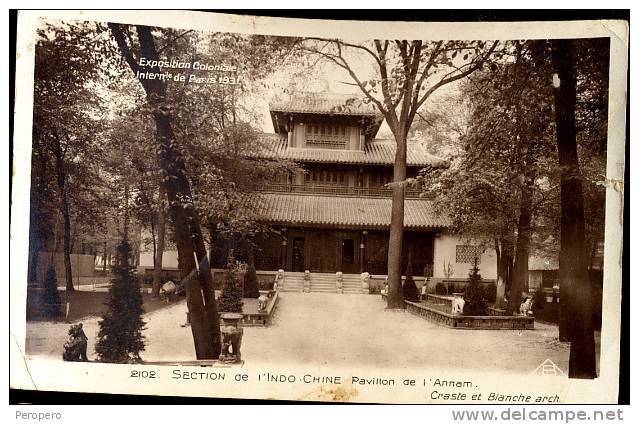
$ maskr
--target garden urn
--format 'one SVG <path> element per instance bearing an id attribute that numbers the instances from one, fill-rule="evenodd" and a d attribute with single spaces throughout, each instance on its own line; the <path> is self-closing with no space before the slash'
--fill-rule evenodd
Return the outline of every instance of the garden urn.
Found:
<path id="1" fill-rule="evenodd" d="M 239 322 L 243 318 L 243 314 L 237 313 L 225 313 L 221 315 L 223 323 L 221 327 L 222 339 L 222 351 L 219 357 L 220 361 L 226 363 L 237 363 L 241 362 L 241 353 L 240 351 L 243 333 L 243 328 L 239 326 Z"/>

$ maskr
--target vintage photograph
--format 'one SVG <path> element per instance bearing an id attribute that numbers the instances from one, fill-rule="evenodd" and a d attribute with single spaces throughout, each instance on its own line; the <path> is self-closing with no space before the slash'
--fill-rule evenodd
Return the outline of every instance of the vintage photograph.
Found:
<path id="1" fill-rule="evenodd" d="M 611 37 L 598 32 L 570 37 L 519 37 L 493 30 L 493 37 L 441 33 L 441 38 L 349 32 L 347 20 L 337 37 L 306 30 L 296 35 L 238 27 L 233 32 L 172 19 L 169 12 L 154 25 L 132 19 L 88 19 L 84 16 L 31 16 L 35 32 L 18 35 L 31 40 L 32 74 L 17 72 L 17 78 L 30 78 L 33 92 L 31 116 L 22 116 L 31 138 L 16 140 L 30 152 L 22 170 L 27 176 L 28 209 L 24 209 L 24 275 L 12 275 L 12 296 L 21 296 L 24 336 L 21 362 L 33 381 L 56 368 L 111 375 L 118 381 L 95 390 L 133 392 L 159 387 L 166 394 L 356 402 L 559 403 L 569 401 L 589 384 L 617 382 L 620 293 L 620 242 L 622 223 L 608 208 L 622 209 L 615 182 L 622 178 L 625 123 L 621 116 L 621 138 L 611 136 Z M 597 399 L 609 403 L 617 388 L 606 386 Z M 625 112 L 625 81 L 616 107 Z M 60 381 L 43 385 L 65 390 Z M 532 385 L 510 384 L 532 378 Z M 282 28 L 295 19 L 278 19 Z M 604 357 L 613 365 L 602 371 Z"/>

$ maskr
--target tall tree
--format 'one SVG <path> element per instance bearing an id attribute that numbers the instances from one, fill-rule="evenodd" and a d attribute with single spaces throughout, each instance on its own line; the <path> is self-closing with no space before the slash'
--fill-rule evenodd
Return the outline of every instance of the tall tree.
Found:
<path id="1" fill-rule="evenodd" d="M 106 305 L 107 309 L 99 322 L 99 331 L 95 349 L 101 362 L 120 363 L 141 362 L 140 352 L 144 350 L 144 337 L 142 333 L 146 324 L 141 317 L 144 312 L 142 295 L 140 291 L 140 282 L 131 265 L 132 253 L 131 246 L 125 238 L 118 247 L 117 261 L 114 270 L 114 276 L 109 289 Z"/>
<path id="2" fill-rule="evenodd" d="M 33 148 L 35 158 L 33 171 L 39 179 L 56 183 L 47 185 L 42 183 L 32 188 L 32 197 L 41 197 L 36 203 L 43 205 L 48 203 L 41 198 L 48 193 L 39 189 L 55 187 L 57 202 L 56 208 L 60 213 L 63 224 L 63 247 L 66 288 L 69 292 L 74 290 L 70 257 L 72 249 L 72 226 L 74 216 L 81 215 L 85 223 L 92 222 L 100 197 L 98 188 L 100 180 L 96 167 L 99 162 L 101 148 L 100 143 L 101 121 L 95 118 L 102 113 L 102 106 L 92 90 L 91 83 L 104 78 L 105 58 L 90 44 L 99 34 L 97 26 L 89 23 L 46 24 L 39 27 L 36 47 L 34 85 Z M 32 271 L 37 268 L 37 252 L 32 251 Z M 35 243 L 31 250 L 39 245 Z"/>
<path id="3" fill-rule="evenodd" d="M 392 132 L 396 143 L 392 189 L 392 206 L 388 254 L 388 308 L 404 308 L 401 279 L 401 269 L 404 211 L 404 196 L 406 176 L 407 135 L 418 111 L 433 94 L 442 87 L 466 77 L 481 67 L 497 46 L 497 42 L 488 43 L 483 41 L 463 42 L 459 41 L 379 40 L 360 44 L 334 39 L 309 39 L 302 47 L 304 51 L 317 55 L 345 71 L 363 94 L 366 102 L 374 105 L 384 117 Z M 358 54 L 371 59 L 376 76 L 369 80 L 355 66 Z"/>
<path id="4" fill-rule="evenodd" d="M 175 118 L 168 103 L 166 82 L 159 79 L 140 79 L 156 128 L 156 140 L 160 166 L 163 174 L 163 187 L 169 203 L 169 209 L 174 225 L 174 233 L 178 254 L 181 277 L 186 278 L 196 270 L 196 260 L 204 264 L 208 264 L 200 223 L 200 219 L 193 205 L 190 183 L 187 176 L 185 164 L 180 148 L 174 141 L 172 126 Z M 220 329 L 210 269 L 209 265 L 198 268 L 202 271 L 195 278 L 191 278 L 186 288 L 188 306 L 197 359 L 214 359 L 218 357 L 221 349 Z M 125 61 L 136 76 L 140 69 L 139 60 L 143 57 L 151 61 L 159 61 L 160 57 L 151 28 L 139 25 L 135 28 L 137 35 L 137 47 L 133 44 L 130 29 L 118 24 L 108 24 Z M 156 65 L 142 70 L 160 74 L 160 68 Z"/>
<path id="5" fill-rule="evenodd" d="M 425 193 L 434 197 L 437 208 L 452 218 L 454 230 L 468 237 L 472 237 L 495 249 L 498 263 L 497 274 L 510 290 L 509 315 L 518 310 L 521 293 L 527 290 L 528 260 L 535 228 L 534 215 L 548 206 L 553 201 L 554 185 L 548 182 L 555 165 L 553 150 L 554 142 L 550 129 L 552 95 L 545 82 L 545 68 L 534 63 L 534 42 L 504 42 L 501 58 L 491 61 L 489 70 L 475 72 L 460 90 L 469 110 L 467 129 L 459 136 L 460 152 L 451 157 L 450 168 L 443 170 L 424 169 L 422 173 Z"/>
<path id="6" fill-rule="evenodd" d="M 561 173 L 561 232 L 560 269 L 562 314 L 567 314 L 567 335 L 571 344 L 569 366 L 569 378 L 596 378 L 595 342 L 592 321 L 592 302 L 585 242 L 585 223 L 583 189 L 577 149 L 577 134 L 575 120 L 577 85 L 575 44 L 574 40 L 552 40 L 551 45 L 551 59 L 555 71 L 553 78 L 557 143 Z"/>

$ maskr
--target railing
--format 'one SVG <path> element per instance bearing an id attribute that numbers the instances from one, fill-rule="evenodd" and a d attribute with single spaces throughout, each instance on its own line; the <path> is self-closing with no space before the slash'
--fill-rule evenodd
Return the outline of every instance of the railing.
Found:
<path id="1" fill-rule="evenodd" d="M 346 139 L 333 139 L 321 138 L 307 137 L 306 142 L 307 146 L 319 147 L 333 149 L 346 149 Z"/>
<path id="2" fill-rule="evenodd" d="M 275 184 L 269 184 L 263 188 L 263 191 L 278 192 L 305 193 L 353 196 L 391 197 L 392 191 L 390 188 L 380 187 L 354 187 L 334 185 L 315 185 L 311 184 L 307 185 Z M 421 190 L 408 188 L 405 191 L 405 197 L 410 198 L 420 197 Z"/>

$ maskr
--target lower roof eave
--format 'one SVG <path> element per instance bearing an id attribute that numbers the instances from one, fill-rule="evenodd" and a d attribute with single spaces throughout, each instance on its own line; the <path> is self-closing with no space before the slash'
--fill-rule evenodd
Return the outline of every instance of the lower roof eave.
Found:
<path id="1" fill-rule="evenodd" d="M 280 221 L 263 221 L 262 223 L 267 225 L 289 227 L 313 228 L 318 229 L 340 229 L 376 231 L 390 231 L 390 225 L 352 224 L 323 223 Z M 404 231 L 425 232 L 430 232 L 435 233 L 447 230 L 447 227 L 443 226 L 404 226 Z"/>

